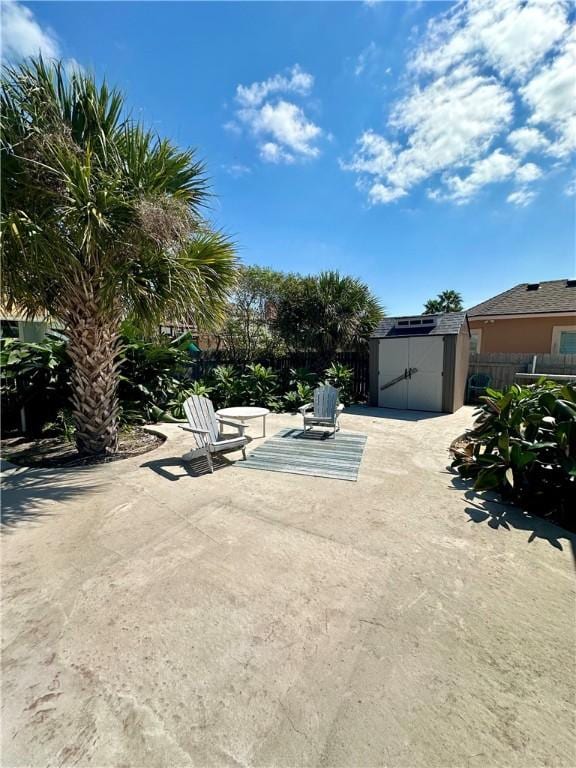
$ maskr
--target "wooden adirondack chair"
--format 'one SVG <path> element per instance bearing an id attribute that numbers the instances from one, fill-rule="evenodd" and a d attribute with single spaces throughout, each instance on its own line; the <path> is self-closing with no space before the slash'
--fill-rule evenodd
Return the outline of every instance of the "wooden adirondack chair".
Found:
<path id="1" fill-rule="evenodd" d="M 344 408 L 344 406 L 338 402 L 339 394 L 339 390 L 329 385 L 324 385 L 315 389 L 314 394 L 314 402 L 298 408 L 303 417 L 304 425 L 304 430 L 311 429 L 315 426 L 332 427 L 334 439 L 339 428 L 338 419 Z"/>
<path id="2" fill-rule="evenodd" d="M 196 447 L 184 454 L 183 459 L 189 461 L 199 456 L 205 455 L 211 472 L 214 472 L 212 454 L 240 450 L 246 460 L 245 447 L 248 441 L 244 434 L 246 426 L 242 424 L 224 419 L 215 414 L 212 402 L 207 397 L 193 395 L 184 402 L 184 409 L 189 425 L 180 427 L 186 431 L 191 432 L 194 436 Z M 238 431 L 238 436 L 228 437 L 219 433 L 219 424 L 231 426 Z"/>

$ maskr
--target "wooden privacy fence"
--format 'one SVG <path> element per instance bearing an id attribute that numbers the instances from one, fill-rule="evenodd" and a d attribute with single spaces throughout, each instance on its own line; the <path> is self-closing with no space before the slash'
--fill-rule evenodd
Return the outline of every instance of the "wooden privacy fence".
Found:
<path id="1" fill-rule="evenodd" d="M 469 363 L 469 376 L 476 373 L 484 373 L 491 377 L 490 388 L 499 389 L 515 383 L 515 373 L 525 373 L 571 375 L 576 376 L 576 355 L 548 354 L 502 353 L 471 353 Z"/>
<path id="2" fill-rule="evenodd" d="M 317 353 L 310 351 L 304 352 L 294 352 L 287 355 L 275 357 L 271 356 L 245 360 L 231 357 L 224 352 L 217 354 L 208 352 L 199 355 L 190 368 L 189 375 L 191 379 L 196 380 L 207 378 L 216 366 L 223 365 L 230 365 L 241 369 L 249 363 L 258 363 L 271 367 L 278 373 L 281 380 L 286 384 L 290 376 L 290 369 L 304 368 L 319 374 L 323 373 L 323 369 L 319 362 Z M 338 352 L 331 360 L 349 367 L 353 370 L 352 392 L 355 401 L 360 402 L 368 400 L 369 380 L 369 361 L 368 350 Z"/>

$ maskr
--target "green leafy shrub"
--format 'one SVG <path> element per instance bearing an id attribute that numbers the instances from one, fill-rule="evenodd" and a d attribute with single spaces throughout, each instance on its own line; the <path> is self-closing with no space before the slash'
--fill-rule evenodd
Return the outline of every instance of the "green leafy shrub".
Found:
<path id="1" fill-rule="evenodd" d="M 313 391 L 320 378 L 317 373 L 301 368 L 279 371 L 259 363 L 250 364 L 241 369 L 232 365 L 220 365 L 204 380 L 190 381 L 192 359 L 187 344 L 182 343 L 182 338 L 172 341 L 164 337 L 152 341 L 139 338 L 136 330 L 125 325 L 123 340 L 126 355 L 121 366 L 118 392 L 123 426 L 184 419 L 183 402 L 192 394 L 211 397 L 216 408 L 244 405 L 264 406 L 275 412 L 297 410 L 300 406 L 313 400 Z M 67 340 L 62 334 L 50 334 L 41 343 L 30 343 L 11 338 L 0 339 L 1 391 L 4 429 L 20 430 L 20 409 L 26 407 L 28 434 L 40 436 L 47 428 L 51 432 L 70 436 L 69 400 L 71 364 L 67 354 Z M 325 371 L 325 380 L 341 389 L 341 399 L 346 405 L 351 399 L 353 373 L 349 367 L 335 363 Z"/>
<path id="2" fill-rule="evenodd" d="M 291 368 L 289 371 L 289 384 L 290 388 L 296 388 L 298 384 L 306 384 L 312 389 L 317 385 L 318 379 L 318 374 L 303 367 Z"/>
<path id="3" fill-rule="evenodd" d="M 211 397 L 212 388 L 201 380 L 197 380 L 190 385 L 179 390 L 168 403 L 166 411 L 164 415 L 169 414 L 172 418 L 183 421 L 186 417 L 184 411 L 184 402 L 192 395 L 202 396 L 207 397 Z"/>
<path id="4" fill-rule="evenodd" d="M 231 365 L 221 365 L 214 368 L 211 375 L 211 389 L 216 406 L 219 408 L 229 407 L 240 404 L 242 399 L 242 387 L 239 373 L 235 367 Z"/>
<path id="5" fill-rule="evenodd" d="M 353 371 L 350 367 L 334 361 L 325 371 L 325 381 L 340 390 L 339 397 L 341 402 L 345 405 L 349 405 L 352 399 Z"/>
<path id="6" fill-rule="evenodd" d="M 44 428 L 44 433 L 58 435 L 62 435 L 67 442 L 72 443 L 75 441 L 76 428 L 73 417 L 69 409 L 62 409 L 56 415 L 56 420 L 52 423 L 47 423 Z"/>
<path id="7" fill-rule="evenodd" d="M 298 382 L 296 385 L 296 389 L 289 392 L 283 397 L 285 410 L 294 412 L 304 405 L 313 401 L 314 393 L 313 387 L 304 382 Z"/>
<path id="8" fill-rule="evenodd" d="M 278 394 L 278 376 L 273 369 L 258 363 L 246 365 L 241 381 L 245 404 L 253 406 L 269 407 L 271 410 L 275 410 L 279 404 L 276 398 Z"/>
<path id="9" fill-rule="evenodd" d="M 25 408 L 27 433 L 33 436 L 40 435 L 47 425 L 57 422 L 58 413 L 67 407 L 70 391 L 69 386 L 71 363 L 66 351 L 66 339 L 59 334 L 50 333 L 40 342 L 35 343 L 21 341 L 15 338 L 0 338 L 0 390 L 4 428 L 8 427 L 18 429 L 20 425 L 20 409 Z"/>
<path id="10" fill-rule="evenodd" d="M 154 342 L 133 340 L 125 345 L 125 358 L 120 369 L 120 381 L 118 394 L 122 407 L 122 421 L 130 423 L 144 423 L 148 421 L 157 421 L 160 415 L 168 409 L 171 402 L 185 386 L 184 380 L 190 361 L 189 353 L 162 341 Z"/>
<path id="11" fill-rule="evenodd" d="M 576 388 L 541 379 L 536 385 L 523 387 L 513 385 L 503 392 L 487 389 L 474 428 L 468 435 L 469 441 L 465 448 L 457 451 L 453 464 L 463 478 L 473 478 L 475 490 L 495 490 L 508 500 L 516 502 L 532 513 L 552 516 L 566 526 L 575 515 L 576 507 Z"/>

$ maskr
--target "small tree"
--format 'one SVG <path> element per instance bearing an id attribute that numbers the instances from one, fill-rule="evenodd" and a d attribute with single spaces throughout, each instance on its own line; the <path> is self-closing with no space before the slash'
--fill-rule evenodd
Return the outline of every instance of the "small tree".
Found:
<path id="1" fill-rule="evenodd" d="M 122 94 L 80 72 L 67 78 L 61 64 L 46 65 L 41 59 L 2 71 L 2 256 L 3 298 L 8 306 L 16 304 L 33 314 L 46 314 L 61 321 L 68 337 L 68 350 L 72 363 L 72 403 L 78 451 L 94 455 L 117 450 L 118 416 L 118 371 L 121 361 L 120 323 L 128 317 L 152 327 L 166 317 L 210 324 L 220 318 L 234 279 L 235 259 L 232 243 L 222 234 L 213 230 L 201 214 L 208 195 L 204 170 L 192 151 L 183 151 L 147 131 L 126 116 Z"/>
<path id="2" fill-rule="evenodd" d="M 251 360 L 260 353 L 265 355 L 278 348 L 278 337 L 275 332 L 274 321 L 277 306 L 288 278 L 284 273 L 266 267 L 252 266 L 241 266 L 238 270 L 237 280 L 226 320 L 222 328 L 228 348 L 239 358 Z"/>
<path id="3" fill-rule="evenodd" d="M 278 304 L 276 323 L 279 333 L 289 346 L 297 350 L 310 349 L 319 353 L 319 363 L 323 368 L 330 363 L 337 350 L 363 345 L 384 313 L 381 305 L 365 283 L 353 277 L 340 275 L 337 271 L 329 271 L 303 278 L 293 277 L 286 282 L 285 293 Z"/>
<path id="4" fill-rule="evenodd" d="M 441 313 L 458 312 L 463 310 L 463 306 L 461 294 L 453 290 L 446 290 L 438 294 L 437 298 L 428 300 L 425 304 L 425 309 L 423 314 L 434 314 Z"/>

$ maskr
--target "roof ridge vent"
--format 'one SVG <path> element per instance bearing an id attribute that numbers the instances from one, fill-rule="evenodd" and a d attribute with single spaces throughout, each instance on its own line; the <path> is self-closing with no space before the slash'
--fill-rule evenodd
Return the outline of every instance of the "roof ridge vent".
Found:
<path id="1" fill-rule="evenodd" d="M 529 283 L 531 284 L 527 284 L 526 290 L 529 291 L 535 291 L 539 289 L 540 285 L 540 283 Z"/>
<path id="2" fill-rule="evenodd" d="M 437 320 L 436 316 L 430 315 L 418 315 L 420 316 L 396 318 L 395 326 L 404 327 L 426 326 L 427 327 L 434 326 L 437 324 Z"/>

